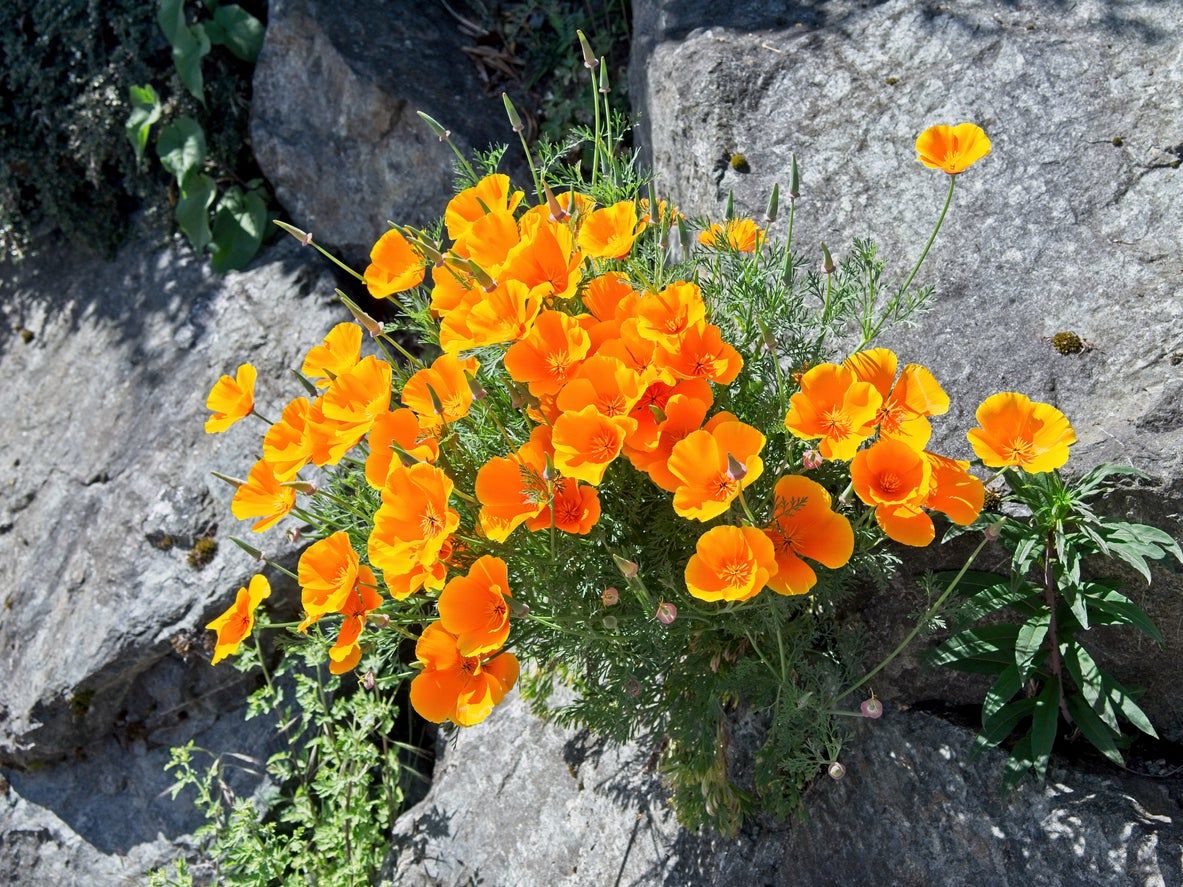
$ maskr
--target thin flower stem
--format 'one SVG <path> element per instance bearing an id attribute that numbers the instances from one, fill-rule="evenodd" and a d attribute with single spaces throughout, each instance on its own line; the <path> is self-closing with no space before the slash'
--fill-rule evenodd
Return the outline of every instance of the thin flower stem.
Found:
<path id="1" fill-rule="evenodd" d="M 319 252 L 340 268 L 352 276 L 360 282 L 364 282 L 364 276 L 353 269 L 314 241 L 310 244 Z"/>
<path id="2" fill-rule="evenodd" d="M 949 175 L 949 186 L 945 202 L 934 228 L 924 248 L 910 274 L 901 288 L 901 292 L 907 291 L 927 256 L 942 226 L 950 206 L 954 191 L 956 179 L 956 175 Z"/>
<path id="3" fill-rule="evenodd" d="M 753 527 L 758 526 L 758 523 L 746 500 L 746 498 L 742 485 L 738 492 L 738 498 L 742 508 L 747 518 Z"/>
<path id="4" fill-rule="evenodd" d="M 535 193 L 540 202 L 544 200 L 544 195 L 536 166 L 531 152 L 524 136 L 524 131 L 519 129 L 518 134 L 531 172 Z"/>
<path id="5" fill-rule="evenodd" d="M 795 199 L 791 198 L 788 218 L 786 239 L 785 246 L 785 259 L 782 271 L 782 281 L 787 284 L 791 283 L 793 272 L 792 249 L 792 242 L 794 226 L 795 210 Z"/>
<path id="6" fill-rule="evenodd" d="M 383 331 L 380 338 L 386 340 L 401 355 L 413 366 L 422 367 L 424 366 L 423 362 Z"/>
<path id="7" fill-rule="evenodd" d="M 978 555 L 989 542 L 989 538 L 983 538 L 962 567 L 939 597 L 933 603 L 918 621 L 916 625 L 896 648 L 882 661 L 862 678 L 835 698 L 831 704 L 835 705 L 871 680 L 897 657 L 930 622 L 952 593 Z"/>
<path id="8" fill-rule="evenodd" d="M 594 111 L 594 134 L 591 185 L 594 189 L 596 182 L 596 178 L 599 170 L 601 129 L 601 116 L 597 82 L 594 69 L 589 68 L 589 76 L 592 94 Z"/>
<path id="9" fill-rule="evenodd" d="M 273 425 L 274 423 L 255 409 L 252 407 L 250 414 L 256 417 L 261 420 L 265 423 L 269 425 Z"/>
<path id="10" fill-rule="evenodd" d="M 287 568 L 272 560 L 264 558 L 264 563 L 284 574 L 290 578 L 298 581 L 298 576 Z"/>
<path id="11" fill-rule="evenodd" d="M 260 644 L 258 632 L 253 632 L 252 635 L 256 651 L 259 658 L 260 668 L 263 674 L 269 695 L 274 695 L 274 690 L 271 678 L 265 662 L 263 652 Z"/>

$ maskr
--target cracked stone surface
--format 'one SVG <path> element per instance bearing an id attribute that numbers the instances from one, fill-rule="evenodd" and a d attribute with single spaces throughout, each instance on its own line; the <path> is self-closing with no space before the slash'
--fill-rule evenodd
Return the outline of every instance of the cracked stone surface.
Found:
<path id="1" fill-rule="evenodd" d="M 914 162 L 914 137 L 932 123 L 978 122 L 992 138 L 993 154 L 959 177 L 950 216 L 916 282 L 936 285 L 936 305 L 914 328 L 892 331 L 885 341 L 906 361 L 930 365 L 953 399 L 952 411 L 934 422 L 933 448 L 963 458 L 971 456 L 965 436 L 980 400 L 998 390 L 1018 390 L 1063 409 L 1079 433 L 1072 464 L 1081 469 L 1106 460 L 1132 463 L 1155 478 L 1147 488 L 1106 502 L 1109 512 L 1156 525 L 1180 537 L 1183 507 L 1183 156 L 1183 23 L 1172 4 L 995 0 L 919 4 L 903 0 L 793 4 L 637 0 L 630 84 L 644 122 L 641 134 L 661 188 L 689 214 L 721 214 L 730 191 L 740 212 L 761 219 L 772 185 L 781 183 L 781 217 L 771 235 L 783 237 L 791 154 L 799 157 L 802 181 L 794 232 L 797 250 L 820 265 L 820 241 L 842 256 L 855 236 L 877 241 L 890 278 L 901 283 L 929 233 L 944 200 L 947 177 Z M 1183 712 L 1175 701 L 1183 675 L 1183 576 L 1176 565 L 1157 571 L 1152 589 L 1131 574 L 1125 590 L 1151 614 L 1169 640 L 1164 651 L 1132 631 L 1095 632 L 1100 651 L 1125 681 L 1147 689 L 1146 708 L 1166 737 L 1183 741 Z M 979 701 L 984 687 L 972 680 L 926 670 L 904 656 L 875 689 L 899 700 Z M 914 582 L 906 582 L 861 604 L 876 660 L 924 601 Z M 1060 356 L 1047 340 L 1059 331 L 1074 331 L 1091 346 L 1079 354 Z M 958 568 L 965 551 L 927 551 L 922 566 Z M 733 170 L 727 161 L 733 151 L 746 155 L 748 172 Z"/>

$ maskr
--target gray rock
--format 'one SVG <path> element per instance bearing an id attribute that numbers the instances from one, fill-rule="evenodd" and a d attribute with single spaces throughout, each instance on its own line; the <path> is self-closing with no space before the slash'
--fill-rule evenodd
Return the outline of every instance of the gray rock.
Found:
<path id="1" fill-rule="evenodd" d="M 0 688 L 0 764 L 24 766 L 67 758 L 120 725 L 136 725 L 148 742 L 166 744 L 189 735 L 176 721 L 192 700 L 223 692 L 242 695 L 241 676 L 230 667 L 208 668 L 206 622 L 227 606 L 258 565 L 227 540 L 230 535 L 253 535 L 229 513 L 230 488 L 209 476 L 211 468 L 242 477 L 258 454 L 263 424 L 249 418 L 221 436 L 203 433 L 205 395 L 217 376 L 248 360 L 257 366 L 259 412 L 276 416 L 283 401 L 299 392 L 287 371 L 344 312 L 329 305 L 334 282 L 321 263 L 288 240 L 271 248 L 248 270 L 219 278 L 186 250 L 157 246 L 140 238 L 104 264 L 55 246 L 22 265 L 0 269 L 0 369 L 6 381 L 0 390 L 0 489 Z M 279 528 L 259 537 L 274 559 L 291 560 L 297 551 Z M 203 567 L 189 562 L 200 539 L 213 539 L 218 549 Z M 273 575 L 276 603 L 294 595 L 293 584 Z"/>
<path id="2" fill-rule="evenodd" d="M 1055 4 L 985 0 L 944 4 L 826 2 L 787 7 L 763 3 L 637 1 L 630 80 L 645 126 L 642 132 L 659 184 L 686 212 L 720 215 L 729 190 L 739 211 L 760 218 L 774 182 L 782 185 L 781 216 L 772 234 L 783 236 L 790 154 L 800 157 L 802 185 L 794 236 L 799 253 L 820 258 L 819 241 L 845 252 L 855 235 L 877 240 L 895 281 L 902 282 L 940 211 L 947 179 L 914 162 L 913 139 L 928 124 L 972 120 L 986 128 L 994 153 L 960 177 L 950 216 L 917 281 L 937 287 L 937 306 L 913 329 L 893 331 L 885 340 L 907 361 L 930 365 L 953 399 L 952 411 L 935 422 L 934 449 L 961 457 L 971 455 L 964 435 L 982 398 L 998 390 L 1018 390 L 1061 407 L 1079 432 L 1072 463 L 1079 470 L 1105 460 L 1131 462 L 1156 477 L 1151 488 L 1107 502 L 1110 510 L 1179 534 L 1183 507 L 1183 427 L 1177 402 L 1183 367 L 1183 30 L 1175 7 L 1151 2 Z M 1162 652 L 1130 630 L 1097 637 L 1102 652 L 1127 682 L 1148 688 L 1146 708 L 1167 737 L 1183 740 L 1183 716 L 1175 699 L 1183 674 L 1183 580 L 1176 565 L 1157 571 L 1153 589 L 1131 575 L 1127 589 L 1150 613 L 1170 640 Z M 913 583 L 899 583 L 888 595 L 870 595 L 860 606 L 877 654 L 888 650 L 925 602 Z M 906 659 L 876 688 L 903 701 L 932 698 L 967 702 L 982 691 L 970 681 L 925 671 Z M 1064 329 L 1077 332 L 1092 348 L 1063 357 L 1046 340 Z M 957 549 L 929 552 L 926 565 L 957 568 L 965 555 Z M 750 172 L 737 172 L 726 162 L 731 151 L 745 154 Z"/>
<path id="3" fill-rule="evenodd" d="M 441 195 L 450 194 L 454 154 L 431 133 L 415 112 L 422 109 L 452 131 L 455 143 L 465 152 L 513 138 L 499 99 L 484 95 L 473 65 L 462 51 L 462 35 L 436 4 L 406 4 L 394 9 L 357 0 L 275 0 L 270 4 L 267 33 L 254 75 L 251 134 L 257 161 L 296 224 L 312 232 L 321 241 L 336 245 L 355 261 L 363 259 L 389 220 L 420 226 L 442 216 Z"/>
<path id="4" fill-rule="evenodd" d="M 600 747 L 581 735 L 537 721 L 516 698 L 500 707 L 485 723 L 463 731 L 442 753 L 428 797 L 397 820 L 386 878 L 403 885 L 482 883 L 502 885 L 575 884 L 765 885 L 926 884 L 1054 885 L 1171 884 L 1183 877 L 1179 782 L 1053 767 L 1045 787 L 1024 786 L 1007 798 L 999 793 L 1003 755 L 995 750 L 975 759 L 970 757 L 971 733 L 929 714 L 891 709 L 881 721 L 862 723 L 844 761 L 846 776 L 837 782 L 821 775 L 809 793 L 806 819 L 788 826 L 756 821 L 732 839 L 680 830 L 649 763 L 653 750 L 636 746 Z"/>

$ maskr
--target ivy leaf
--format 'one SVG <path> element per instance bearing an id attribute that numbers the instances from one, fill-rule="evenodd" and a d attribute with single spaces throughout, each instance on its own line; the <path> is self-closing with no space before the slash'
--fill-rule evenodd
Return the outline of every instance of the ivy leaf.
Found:
<path id="1" fill-rule="evenodd" d="M 174 213 L 178 225 L 198 254 L 202 253 L 211 241 L 212 237 L 209 221 L 209 208 L 216 195 L 216 184 L 208 175 L 192 170 L 186 177 Z"/>
<path id="2" fill-rule="evenodd" d="M 212 268 L 221 273 L 242 268 L 256 255 L 261 244 L 267 220 L 266 204 L 256 192 L 243 192 L 238 186 L 228 190 L 220 202 L 214 219 L 213 235 Z"/>
<path id="3" fill-rule="evenodd" d="M 211 39 L 226 46 L 234 55 L 246 62 L 255 63 L 262 46 L 264 33 L 264 27 L 259 20 L 236 3 L 219 7 L 214 11 L 211 32 Z M 217 40 L 212 36 L 216 30 Z"/>
<path id="4" fill-rule="evenodd" d="M 1051 614 L 1045 611 L 1032 617 L 1019 628 L 1014 647 L 1015 661 L 1021 676 L 1026 677 L 1040 651 L 1048 630 Z"/>
<path id="5" fill-rule="evenodd" d="M 178 185 L 182 185 L 189 171 L 200 167 L 206 157 L 206 145 L 204 133 L 200 125 L 192 117 L 184 116 L 171 123 L 162 130 L 157 141 L 157 152 L 164 167 L 176 178 Z"/>
<path id="6" fill-rule="evenodd" d="M 184 0 L 159 0 L 156 18 L 158 24 L 170 44 L 174 45 L 183 38 L 183 32 L 187 30 L 187 24 L 184 13 Z"/>
<path id="7" fill-rule="evenodd" d="M 159 26 L 170 43 L 174 65 L 183 84 L 190 93 L 200 101 L 204 101 L 203 79 L 200 61 L 210 52 L 210 41 L 202 25 L 189 26 L 186 21 L 183 0 L 159 0 L 156 19 Z"/>
<path id="8" fill-rule="evenodd" d="M 1036 700 L 1032 716 L 1032 725 L 1030 735 L 1030 746 L 1032 766 L 1040 778 L 1044 778 L 1056 736 L 1059 720 L 1060 685 L 1058 681 L 1048 679 Z"/>
<path id="9" fill-rule="evenodd" d="M 135 152 L 137 163 L 141 161 L 149 138 L 151 128 L 161 117 L 161 106 L 159 98 L 155 90 L 151 85 L 139 86 L 132 85 L 129 90 L 129 98 L 132 110 L 125 124 L 126 134 Z"/>

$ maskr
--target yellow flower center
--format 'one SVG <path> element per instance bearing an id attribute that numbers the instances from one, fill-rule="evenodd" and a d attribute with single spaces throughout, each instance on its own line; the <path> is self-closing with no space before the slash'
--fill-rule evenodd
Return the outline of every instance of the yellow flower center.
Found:
<path id="1" fill-rule="evenodd" d="M 889 471 L 881 474 L 878 479 L 878 484 L 881 491 L 888 496 L 894 496 L 899 492 L 903 485 L 901 478 L 894 472 Z"/>
<path id="2" fill-rule="evenodd" d="M 822 424 L 825 438 L 840 439 L 850 435 L 852 428 L 852 424 L 848 416 L 839 408 L 833 408 L 822 413 Z"/>
<path id="3" fill-rule="evenodd" d="M 420 524 L 421 533 L 424 539 L 430 539 L 439 535 L 442 531 L 443 523 L 439 515 L 434 506 L 429 504 L 421 515 Z"/>
<path id="4" fill-rule="evenodd" d="M 749 584 L 751 575 L 751 562 L 745 559 L 728 561 L 719 567 L 719 577 L 729 586 L 735 588 L 745 587 Z"/>
<path id="5" fill-rule="evenodd" d="M 1004 449 L 1004 454 L 1009 464 L 1016 465 L 1020 465 L 1025 464 L 1033 458 L 1034 454 L 1033 442 L 1029 439 L 1023 438 L 1015 438 L 1010 441 Z"/>
<path id="6" fill-rule="evenodd" d="M 598 400 L 598 408 L 601 413 L 608 416 L 616 416 L 625 414 L 625 400 L 622 394 L 616 393 L 602 395 Z"/>
<path id="7" fill-rule="evenodd" d="M 709 486 L 712 497 L 717 501 L 729 500 L 735 496 L 739 488 L 738 482 L 725 472 L 719 472 Z"/>
<path id="8" fill-rule="evenodd" d="M 571 359 L 567 351 L 558 351 L 550 353 L 547 357 L 547 361 L 550 375 L 559 380 L 566 380 L 571 363 Z"/>

